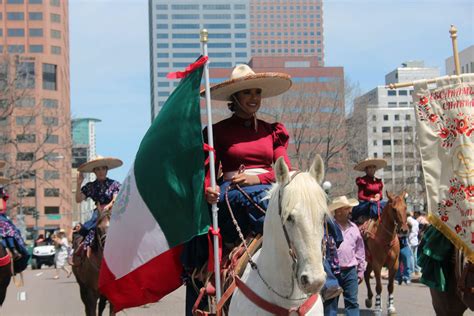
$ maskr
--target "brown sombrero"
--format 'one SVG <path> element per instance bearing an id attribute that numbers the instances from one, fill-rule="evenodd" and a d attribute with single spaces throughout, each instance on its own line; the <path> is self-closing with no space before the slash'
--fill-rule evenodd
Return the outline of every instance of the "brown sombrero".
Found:
<path id="1" fill-rule="evenodd" d="M 124 163 L 119 159 L 110 157 L 106 157 L 98 156 L 96 158 L 81 165 L 78 169 L 79 172 L 93 172 L 93 169 L 98 167 L 105 166 L 110 170 L 121 166 Z"/>
<path id="2" fill-rule="evenodd" d="M 368 158 L 366 159 L 361 161 L 354 166 L 354 170 L 364 172 L 366 167 L 373 165 L 376 167 L 376 170 L 383 168 L 388 165 L 385 159 L 377 158 Z"/>
<path id="3" fill-rule="evenodd" d="M 231 96 L 235 93 L 243 90 L 257 88 L 262 90 L 261 98 L 266 98 L 276 96 L 285 92 L 291 87 L 292 83 L 291 78 L 288 74 L 275 72 L 255 73 L 247 64 L 238 64 L 231 73 L 230 79 L 210 87 L 211 99 L 222 101 L 230 101 Z M 204 96 L 204 89 L 201 93 L 201 96 Z"/>

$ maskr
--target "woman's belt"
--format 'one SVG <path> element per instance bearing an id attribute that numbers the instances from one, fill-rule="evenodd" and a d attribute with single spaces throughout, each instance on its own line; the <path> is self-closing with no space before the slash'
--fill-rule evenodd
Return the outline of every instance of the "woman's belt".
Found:
<path id="1" fill-rule="evenodd" d="M 257 175 L 267 173 L 270 171 L 262 168 L 253 168 L 251 169 L 245 169 L 243 173 L 247 174 L 248 175 Z M 232 180 L 232 177 L 240 172 L 238 171 L 227 171 L 229 172 L 224 172 L 224 179 L 225 181 L 229 181 Z"/>

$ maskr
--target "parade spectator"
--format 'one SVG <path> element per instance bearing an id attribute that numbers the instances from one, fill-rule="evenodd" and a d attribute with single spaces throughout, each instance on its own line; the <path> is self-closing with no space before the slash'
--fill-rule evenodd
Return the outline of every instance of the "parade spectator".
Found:
<path id="1" fill-rule="evenodd" d="M 64 230 L 60 230 L 57 234 L 53 235 L 53 241 L 56 248 L 55 258 L 56 272 L 54 279 L 59 279 L 59 271 L 62 270 L 66 272 L 67 279 L 72 275 L 72 271 L 67 268 L 66 265 L 70 250 L 68 241 L 65 234 Z"/>
<path id="2" fill-rule="evenodd" d="M 419 278 L 421 270 L 417 263 L 417 251 L 419 243 L 418 234 L 419 236 L 419 224 L 417 220 L 413 216 L 411 212 L 407 218 L 407 223 L 409 228 L 408 243 L 412 253 L 410 267 L 411 272 L 415 272 L 414 273 L 415 278 Z"/>
<path id="3" fill-rule="evenodd" d="M 412 269 L 411 271 L 412 259 L 412 252 L 409 245 L 408 238 L 408 234 L 403 235 L 398 235 L 400 247 L 399 264 L 399 268 L 395 277 L 395 278 L 400 286 L 403 282 L 407 285 L 411 283 L 411 277 Z"/>
<path id="4" fill-rule="evenodd" d="M 341 196 L 335 198 L 329 208 L 329 210 L 334 212 L 334 216 L 337 224 L 343 234 L 343 241 L 337 250 L 337 254 L 339 259 L 340 272 L 337 276 L 340 285 L 343 289 L 344 304 L 346 314 L 350 316 L 355 315 L 359 315 L 358 294 L 358 285 L 362 282 L 364 272 L 366 268 L 364 243 L 358 228 L 354 223 L 349 220 L 349 215 L 352 208 L 358 204 L 357 200 L 353 199 L 349 199 L 345 196 Z M 335 297 L 331 303 L 331 307 L 325 315 L 337 315 L 337 309 L 339 297 Z"/>

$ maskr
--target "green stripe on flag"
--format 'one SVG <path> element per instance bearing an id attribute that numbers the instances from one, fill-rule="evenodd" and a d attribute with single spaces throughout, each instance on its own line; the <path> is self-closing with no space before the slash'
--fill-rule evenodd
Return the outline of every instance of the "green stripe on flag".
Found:
<path id="1" fill-rule="evenodd" d="M 156 220 L 163 231 L 171 248 L 189 240 L 193 237 L 207 232 L 210 222 L 207 204 L 204 197 L 204 159 L 202 129 L 200 117 L 199 93 L 203 67 L 197 69 L 182 80 L 168 99 L 157 117 L 143 139 L 135 160 L 134 169 L 138 191 Z"/>

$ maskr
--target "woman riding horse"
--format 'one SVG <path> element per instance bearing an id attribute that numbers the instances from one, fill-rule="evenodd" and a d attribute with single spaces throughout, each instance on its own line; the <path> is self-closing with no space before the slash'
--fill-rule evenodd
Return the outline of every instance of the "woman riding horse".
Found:
<path id="1" fill-rule="evenodd" d="M 378 218 L 380 215 L 386 203 L 383 199 L 383 181 L 375 176 L 375 172 L 379 169 L 384 168 L 388 163 L 383 159 L 368 158 L 359 162 L 354 168 L 354 170 L 364 172 L 367 174 L 363 177 L 356 177 L 356 183 L 358 187 L 358 195 L 359 205 L 354 207 L 352 211 L 352 221 L 361 225 L 368 218 Z"/>
<path id="2" fill-rule="evenodd" d="M 229 80 L 216 85 L 211 88 L 211 99 L 229 102 L 228 107 L 234 113 L 231 117 L 213 125 L 214 133 L 214 142 L 216 157 L 216 166 L 222 166 L 223 180 L 219 187 L 212 188 L 207 177 L 205 193 L 209 204 L 217 203 L 219 210 L 219 225 L 224 244 L 232 245 L 240 243 L 238 233 L 232 221 L 225 197 L 226 191 L 234 215 L 244 235 L 252 231 L 256 233 L 263 233 L 263 225 L 264 215 L 259 208 L 266 210 L 268 204 L 267 193 L 275 179 L 275 174 L 271 166 L 279 157 L 283 157 L 287 165 L 291 166 L 287 153 L 289 135 L 284 125 L 280 123 L 269 123 L 257 118 L 257 113 L 261 105 L 262 98 L 272 97 L 283 93 L 289 89 L 292 83 L 289 75 L 281 73 L 255 73 L 248 65 L 237 65 L 234 69 Z M 200 236 L 189 242 L 183 254 L 183 263 L 187 271 L 191 271 L 195 268 L 200 268 L 208 258 L 207 236 Z M 188 285 L 187 300 L 187 307 L 193 306 L 197 294 L 192 287 Z M 204 130 L 204 138 L 207 139 L 207 130 Z M 192 311 L 187 308 L 187 315 Z"/>
<path id="3" fill-rule="evenodd" d="M 84 243 L 84 249 L 86 249 L 92 244 L 95 234 L 96 222 L 99 216 L 100 212 L 111 210 L 120 188 L 120 184 L 118 181 L 107 178 L 107 174 L 108 170 L 119 167 L 124 163 L 116 158 L 106 158 L 100 156 L 92 160 L 83 164 L 78 168 L 79 174 L 77 179 L 76 202 L 79 203 L 90 197 L 95 203 L 96 207 L 93 211 L 92 218 L 83 224 L 78 224 L 73 231 L 85 238 Z M 83 173 L 91 173 L 92 171 L 95 175 L 97 180 L 87 183 L 81 187 L 84 177 Z"/>
<path id="4" fill-rule="evenodd" d="M 9 196 L 3 186 L 10 181 L 4 177 L 0 177 L 0 234 L 2 245 L 11 252 L 14 263 L 14 272 L 19 273 L 26 269 L 29 258 L 29 254 L 25 246 L 25 243 L 18 228 L 14 224 L 6 214 L 7 208 L 7 201 Z"/>

